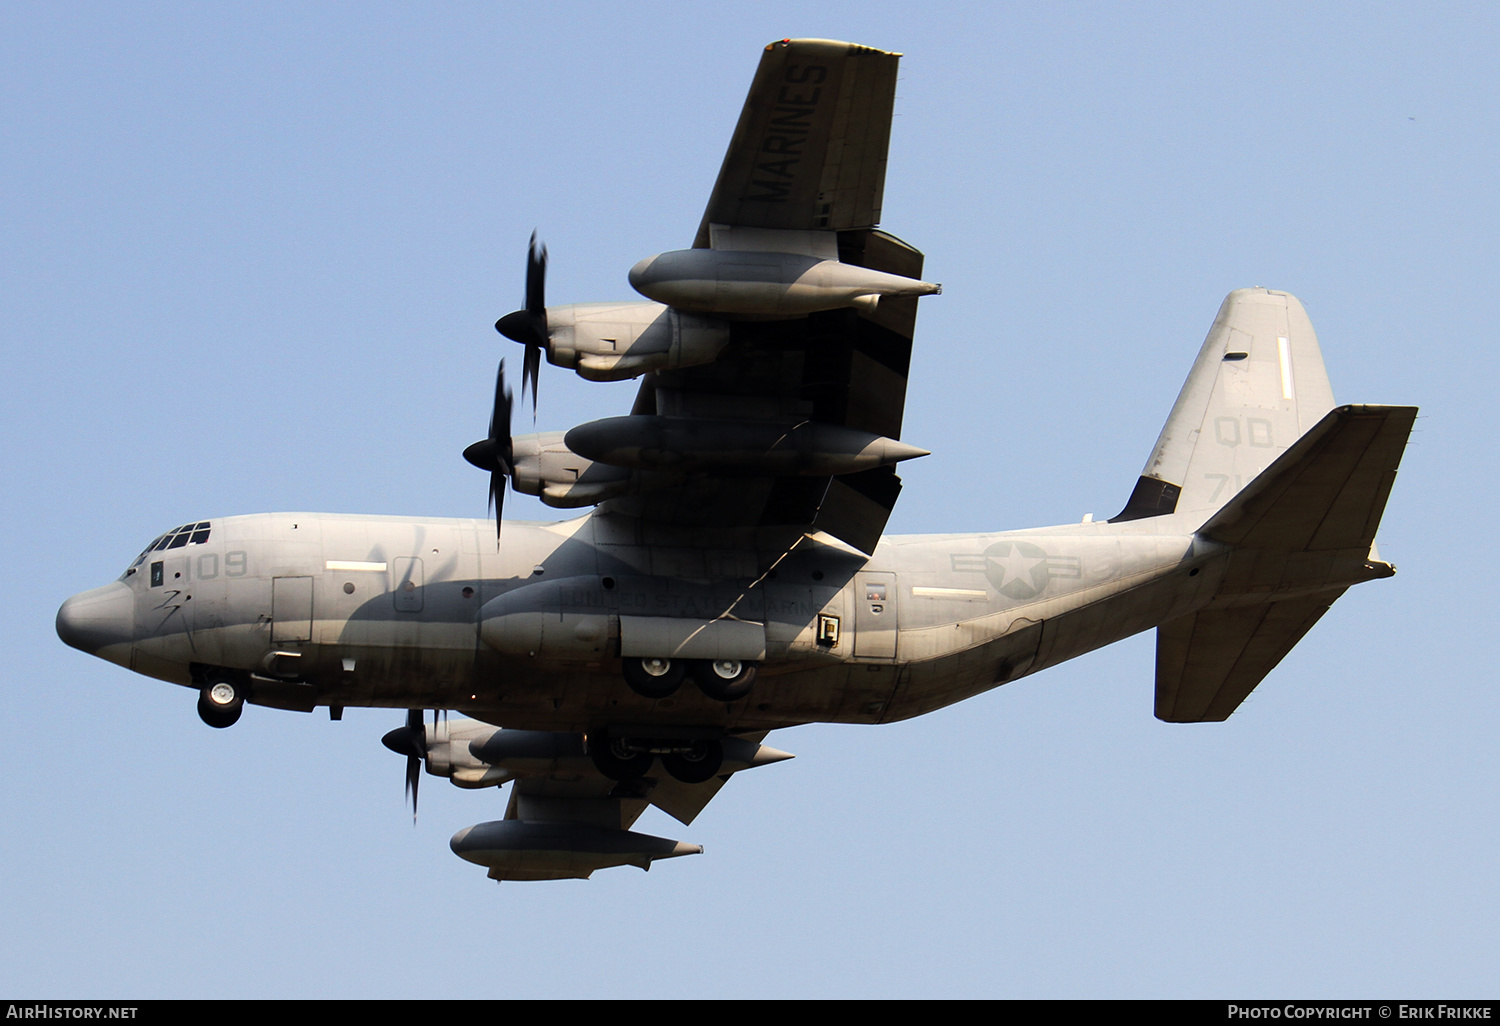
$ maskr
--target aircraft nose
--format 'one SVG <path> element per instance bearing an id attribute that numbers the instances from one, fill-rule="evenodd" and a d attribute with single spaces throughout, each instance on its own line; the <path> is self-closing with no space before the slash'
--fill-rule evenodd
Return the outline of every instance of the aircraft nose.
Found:
<path id="1" fill-rule="evenodd" d="M 75 595 L 64 602 L 57 613 L 56 628 L 59 637 L 68 645 L 128 667 L 134 630 L 134 594 L 127 585 L 117 582 Z"/>

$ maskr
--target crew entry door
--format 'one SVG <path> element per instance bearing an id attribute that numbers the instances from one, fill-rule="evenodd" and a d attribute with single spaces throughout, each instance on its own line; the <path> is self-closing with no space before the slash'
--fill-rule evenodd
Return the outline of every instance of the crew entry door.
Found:
<path id="1" fill-rule="evenodd" d="M 311 640 L 313 577 L 273 577 L 272 614 L 272 644 L 277 646 L 301 644 Z"/>
<path id="2" fill-rule="evenodd" d="M 854 657 L 859 658 L 894 659 L 896 655 L 898 618 L 897 607 L 896 574 L 887 572 L 859 572 L 855 579 L 855 628 Z"/>

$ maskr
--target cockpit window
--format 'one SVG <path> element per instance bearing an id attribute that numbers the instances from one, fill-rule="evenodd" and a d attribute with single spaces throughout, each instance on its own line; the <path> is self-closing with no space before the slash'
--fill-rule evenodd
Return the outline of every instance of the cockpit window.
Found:
<path id="1" fill-rule="evenodd" d="M 210 522 L 197 522 L 180 526 L 150 542 L 125 572 L 124 577 L 130 577 L 151 553 L 163 550 L 180 548 L 190 544 L 204 544 L 209 540 L 211 526 Z"/>

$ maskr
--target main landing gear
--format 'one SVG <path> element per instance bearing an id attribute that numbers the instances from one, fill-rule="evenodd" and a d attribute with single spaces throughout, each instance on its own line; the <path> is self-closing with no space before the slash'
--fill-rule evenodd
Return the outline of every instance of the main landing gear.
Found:
<path id="1" fill-rule="evenodd" d="M 723 746 L 719 740 L 655 740 L 638 738 L 591 736 L 588 741 L 588 753 L 597 770 L 608 779 L 623 782 L 638 780 L 650 772 L 656 756 L 660 756 L 663 769 L 676 780 L 690 784 L 705 783 L 718 773 L 723 763 Z"/>
<path id="2" fill-rule="evenodd" d="M 244 685 L 230 677 L 221 676 L 210 679 L 201 690 L 197 705 L 198 715 L 208 725 L 215 728 L 226 728 L 234 724 L 242 714 L 245 697 Z"/>
<path id="3" fill-rule="evenodd" d="M 690 676 L 705 695 L 714 701 L 731 702 L 747 697 L 756 679 L 756 663 L 737 660 L 682 660 L 649 657 L 645 658 L 625 658 L 622 670 L 627 683 L 637 694 L 653 699 L 667 698 L 678 689 L 685 678 Z"/>

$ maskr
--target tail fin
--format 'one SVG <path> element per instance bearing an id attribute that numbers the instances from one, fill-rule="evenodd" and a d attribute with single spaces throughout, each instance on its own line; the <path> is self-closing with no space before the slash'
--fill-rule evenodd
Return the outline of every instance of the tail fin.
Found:
<path id="1" fill-rule="evenodd" d="M 1113 522 L 1177 513 L 1198 513 L 1200 522 L 1226 503 L 1333 408 L 1334 401 L 1316 336 L 1302 304 L 1291 294 L 1258 288 L 1233 291 L 1224 301 L 1128 503 Z"/>

